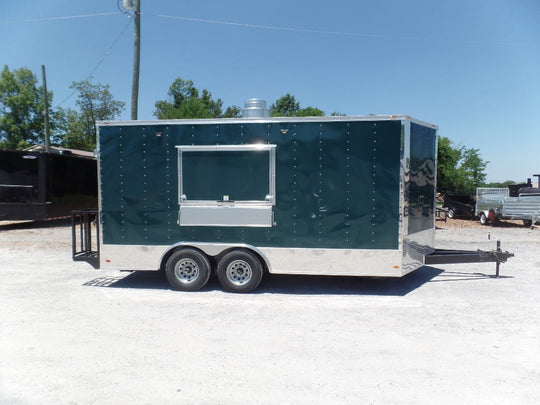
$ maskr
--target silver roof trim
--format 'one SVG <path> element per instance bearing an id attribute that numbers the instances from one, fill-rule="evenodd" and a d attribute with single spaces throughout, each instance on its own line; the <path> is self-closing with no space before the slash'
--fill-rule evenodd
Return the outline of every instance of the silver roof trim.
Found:
<path id="1" fill-rule="evenodd" d="M 99 121 L 95 122 L 97 126 L 136 126 L 145 125 L 149 126 L 162 125 L 176 125 L 180 124 L 185 125 L 232 124 L 246 124 L 257 123 L 261 124 L 268 123 L 285 123 L 308 122 L 340 122 L 363 121 L 408 121 L 438 129 L 438 126 L 411 117 L 407 115 L 377 115 L 355 116 L 293 117 L 275 117 L 253 118 L 220 118 L 198 119 L 182 119 L 160 120 Z"/>

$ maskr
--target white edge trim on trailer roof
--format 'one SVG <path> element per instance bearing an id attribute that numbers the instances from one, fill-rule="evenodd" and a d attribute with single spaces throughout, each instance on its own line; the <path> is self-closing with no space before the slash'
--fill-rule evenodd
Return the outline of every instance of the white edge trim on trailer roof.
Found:
<path id="1" fill-rule="evenodd" d="M 334 116 L 292 117 L 275 117 L 253 118 L 219 118 L 197 119 L 178 119 L 156 120 L 138 120 L 116 121 L 97 121 L 95 126 L 135 126 L 146 125 L 150 126 L 159 125 L 186 124 L 185 125 L 239 123 L 284 123 L 307 122 L 339 122 L 362 121 L 391 121 L 395 120 L 400 121 L 408 121 L 433 128 L 438 130 L 438 126 L 432 124 L 403 114 L 397 114 L 395 115 L 366 115 L 360 116 L 356 115 L 346 116 Z"/>

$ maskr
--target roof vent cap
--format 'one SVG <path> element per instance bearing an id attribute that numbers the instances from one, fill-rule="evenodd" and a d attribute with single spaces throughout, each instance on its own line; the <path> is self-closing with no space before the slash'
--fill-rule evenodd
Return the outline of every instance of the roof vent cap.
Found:
<path id="1" fill-rule="evenodd" d="M 245 106 L 242 110 L 242 116 L 245 118 L 259 118 L 270 117 L 270 110 L 267 108 L 267 104 L 265 100 L 254 98 L 250 98 L 245 101 Z"/>

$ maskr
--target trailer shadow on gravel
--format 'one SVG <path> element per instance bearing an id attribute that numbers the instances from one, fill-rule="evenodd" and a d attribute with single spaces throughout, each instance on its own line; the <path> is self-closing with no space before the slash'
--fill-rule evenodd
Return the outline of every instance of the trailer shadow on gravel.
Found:
<path id="1" fill-rule="evenodd" d="M 404 296 L 408 294 L 444 273 L 442 269 L 429 266 L 425 266 L 401 278 L 380 278 L 328 276 L 276 275 L 266 275 L 261 284 L 252 294 L 331 295 L 362 295 L 385 296 Z M 125 275 L 100 277 L 86 282 L 83 286 L 94 287 L 163 290 L 172 290 L 163 273 L 155 272 L 136 271 Z M 223 291 L 216 277 L 212 277 L 207 284 L 200 292 L 217 291 Z M 471 274 L 463 273 L 460 277 L 464 280 L 470 280 L 491 277 L 479 273 Z M 457 281 L 457 278 L 449 277 L 447 281 Z"/>
<path id="2" fill-rule="evenodd" d="M 471 273 L 472 272 L 450 271 L 443 271 L 440 275 L 437 280 L 429 280 L 434 283 L 446 282 L 469 281 L 491 279 L 510 279 L 515 277 L 509 276 L 501 275 L 497 276 L 493 274 L 489 274 L 477 272 Z"/>
<path id="3" fill-rule="evenodd" d="M 443 271 L 433 267 L 425 266 L 401 278 L 348 277 L 340 276 L 309 276 L 287 275 L 268 275 L 261 285 L 255 292 L 261 294 L 266 293 L 283 294 L 306 295 L 363 295 L 386 296 L 404 296 L 420 287 L 439 275 Z"/>

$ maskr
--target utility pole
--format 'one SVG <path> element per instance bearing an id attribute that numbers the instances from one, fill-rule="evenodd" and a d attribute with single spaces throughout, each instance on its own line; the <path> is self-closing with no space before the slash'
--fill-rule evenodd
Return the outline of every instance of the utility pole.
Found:
<path id="1" fill-rule="evenodd" d="M 131 116 L 131 120 L 137 120 L 138 116 L 138 104 L 139 82 L 140 51 L 140 0 L 135 0 L 134 15 L 134 59 L 133 70 L 132 93 Z"/>
<path id="2" fill-rule="evenodd" d="M 44 94 L 44 105 L 45 103 L 44 112 L 44 130 L 45 144 L 46 152 L 49 153 L 50 151 L 50 144 L 49 121 L 49 115 L 48 98 L 48 94 L 46 82 L 46 76 L 45 65 L 42 65 L 42 75 Z"/>

